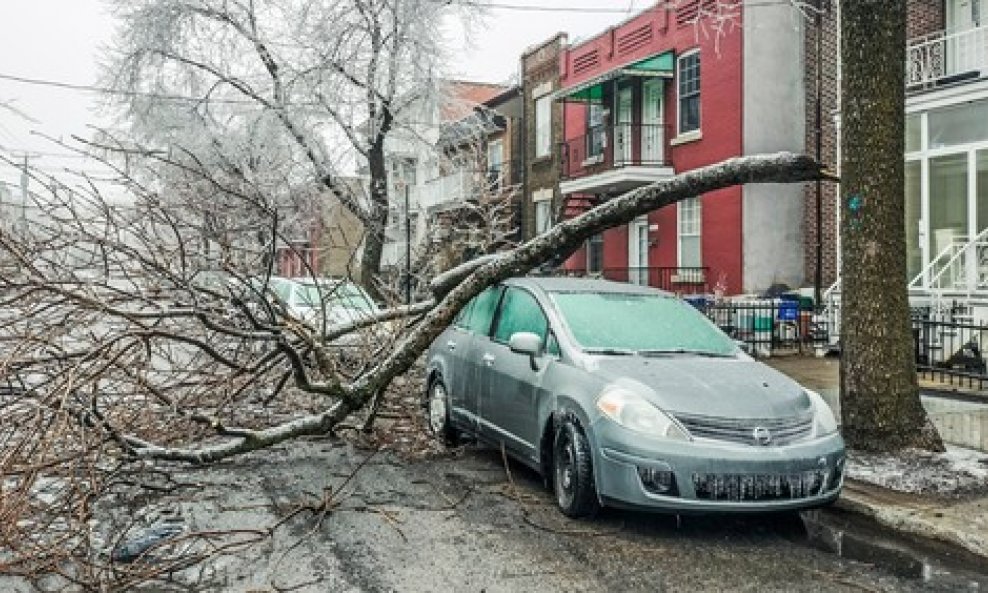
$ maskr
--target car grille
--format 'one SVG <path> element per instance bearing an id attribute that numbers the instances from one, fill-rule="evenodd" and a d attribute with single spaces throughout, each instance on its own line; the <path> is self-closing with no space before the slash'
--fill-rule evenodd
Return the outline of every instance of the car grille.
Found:
<path id="1" fill-rule="evenodd" d="M 779 446 L 798 441 L 809 436 L 812 430 L 813 417 L 811 413 L 806 415 L 777 419 L 742 419 L 683 414 L 675 414 L 675 417 L 693 437 L 745 444 L 756 446 Z"/>
<path id="2" fill-rule="evenodd" d="M 718 474 L 696 473 L 691 476 L 696 498 L 706 500 L 732 502 L 750 502 L 780 500 L 795 500 L 821 495 L 827 486 L 828 470 L 823 469 L 787 474 Z M 839 481 L 835 478 L 830 485 L 831 490 Z"/>

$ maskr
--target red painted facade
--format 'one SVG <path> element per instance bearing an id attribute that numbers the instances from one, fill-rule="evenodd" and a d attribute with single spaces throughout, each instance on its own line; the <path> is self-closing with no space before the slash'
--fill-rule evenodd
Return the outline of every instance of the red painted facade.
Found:
<path id="1" fill-rule="evenodd" d="M 679 173 L 741 154 L 743 145 L 742 44 L 743 27 L 739 21 L 731 30 L 720 34 L 705 33 L 693 22 L 679 23 L 685 20 L 676 10 L 656 7 L 563 52 L 560 62 L 561 86 L 566 89 L 650 57 L 670 51 L 677 57 L 699 47 L 700 58 L 700 138 L 676 142 L 678 110 L 677 79 L 666 79 L 661 102 L 665 125 L 665 157 L 675 172 Z M 707 277 L 708 289 L 722 277 L 727 281 L 727 294 L 740 292 L 742 285 L 742 191 L 739 186 L 704 195 L 701 200 L 701 265 L 710 269 Z M 678 236 L 676 206 L 650 212 L 648 266 L 674 267 L 678 265 Z M 607 231 L 604 236 L 603 268 L 629 268 L 628 228 L 623 227 Z M 564 144 L 587 134 L 587 107 L 584 103 L 565 102 Z M 632 124 L 637 125 L 642 119 L 642 78 L 628 77 L 624 83 L 632 87 Z M 587 254 L 584 247 L 564 264 L 570 270 L 586 270 Z M 613 93 L 604 99 L 605 107 L 614 113 Z"/>

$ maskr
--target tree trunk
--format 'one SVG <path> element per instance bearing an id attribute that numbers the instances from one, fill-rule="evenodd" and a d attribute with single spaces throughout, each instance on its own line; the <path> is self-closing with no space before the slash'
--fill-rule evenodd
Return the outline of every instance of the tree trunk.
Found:
<path id="1" fill-rule="evenodd" d="M 921 404 L 916 380 L 906 274 L 904 208 L 904 132 L 906 0 L 857 0 L 841 2 L 842 92 L 841 178 L 842 314 L 841 405 L 844 437 L 851 448 L 870 450 L 893 450 L 911 447 L 940 450 L 944 449 Z"/>
<path id="2" fill-rule="evenodd" d="M 369 215 L 364 222 L 364 244 L 360 264 L 360 283 L 376 299 L 382 298 L 376 281 L 380 272 L 388 215 L 388 188 L 386 164 L 383 147 L 383 138 L 370 147 L 367 157 L 370 176 L 369 187 L 369 198 L 370 204 Z"/>

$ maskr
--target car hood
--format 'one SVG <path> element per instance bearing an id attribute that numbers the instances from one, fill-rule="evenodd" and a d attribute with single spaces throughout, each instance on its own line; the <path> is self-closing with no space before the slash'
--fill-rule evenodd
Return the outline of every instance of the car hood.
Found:
<path id="1" fill-rule="evenodd" d="M 668 412 L 732 418 L 783 418 L 808 412 L 813 405 L 800 385 L 788 377 L 761 363 L 748 359 L 709 358 L 685 355 L 662 357 L 620 356 L 596 358 L 594 373 L 606 380 L 630 379 L 646 385 L 652 393 L 644 393 L 655 405 Z"/>

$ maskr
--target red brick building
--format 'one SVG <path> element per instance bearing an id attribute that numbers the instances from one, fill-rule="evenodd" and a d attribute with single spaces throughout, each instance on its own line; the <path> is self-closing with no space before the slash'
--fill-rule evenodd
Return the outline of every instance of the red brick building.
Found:
<path id="1" fill-rule="evenodd" d="M 725 6 L 696 0 L 674 6 L 662 2 L 582 43 L 566 48 L 559 61 L 561 88 L 550 96 L 564 107 L 560 193 L 568 216 L 636 187 L 734 156 L 782 150 L 805 151 L 806 102 L 802 56 L 805 26 L 786 3 Z M 707 292 L 720 283 L 727 294 L 759 292 L 778 282 L 794 287 L 805 284 L 802 186 L 736 186 L 690 199 L 595 238 L 566 262 L 566 268 L 686 292 Z"/>

